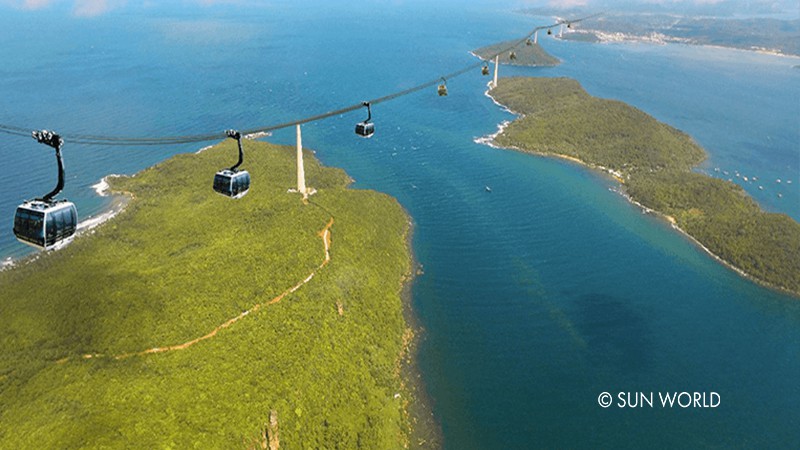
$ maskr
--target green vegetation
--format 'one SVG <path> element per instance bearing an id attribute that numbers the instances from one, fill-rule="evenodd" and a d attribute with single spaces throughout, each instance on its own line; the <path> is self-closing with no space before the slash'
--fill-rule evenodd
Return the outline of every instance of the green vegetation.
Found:
<path id="1" fill-rule="evenodd" d="M 577 81 L 563 78 L 505 78 L 491 93 L 494 99 L 524 116 L 509 125 L 495 140 L 500 145 L 530 152 L 572 157 L 593 166 L 611 170 L 626 187 L 631 198 L 645 206 L 673 218 L 676 224 L 716 255 L 760 281 L 800 295 L 800 225 L 786 215 L 764 212 L 738 185 L 693 172 L 691 168 L 705 159 L 705 153 L 688 135 L 658 121 L 641 111 L 618 101 L 594 98 L 584 91 Z"/>
<path id="2" fill-rule="evenodd" d="M 501 64 L 528 66 L 555 66 L 560 64 L 559 60 L 548 53 L 537 43 L 530 45 L 521 44 L 513 49 L 516 59 L 511 61 L 509 51 L 501 53 L 499 60 Z M 490 56 L 517 43 L 517 41 L 506 41 L 477 49 L 472 52 L 482 59 L 486 59 Z"/>
<path id="3" fill-rule="evenodd" d="M 405 327 L 400 292 L 410 268 L 407 215 L 395 200 L 381 193 L 346 189 L 349 179 L 342 170 L 321 167 L 309 152 L 305 155 L 307 182 L 319 191 L 303 206 L 299 195 L 285 192 L 295 184 L 294 150 L 246 140 L 246 167 L 254 178 L 250 193 L 240 200 L 227 199 L 211 191 L 214 172 L 235 160 L 235 142 L 229 141 L 198 155 L 179 155 L 129 178 L 111 179 L 112 188 L 135 195 L 123 213 L 59 251 L 48 253 L 0 274 L 0 448 L 244 448 L 257 437 L 273 410 L 277 411 L 281 448 L 396 448 L 402 445 L 410 427 L 402 401 L 394 396 L 402 390 L 399 365 Z M 265 304 L 314 272 L 315 278 L 278 302 L 260 308 L 212 337 L 182 350 L 116 359 L 115 355 L 180 344 L 204 335 L 256 304 Z M 331 262 L 320 269 L 325 253 L 320 233 L 333 216 Z M 85 360 L 82 354 L 109 354 Z"/>

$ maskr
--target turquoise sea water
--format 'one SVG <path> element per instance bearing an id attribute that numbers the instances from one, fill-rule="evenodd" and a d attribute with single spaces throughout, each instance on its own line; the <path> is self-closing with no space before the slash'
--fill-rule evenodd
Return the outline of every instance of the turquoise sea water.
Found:
<path id="1" fill-rule="evenodd" d="M 424 330 L 418 364 L 447 448 L 710 446 L 793 447 L 800 441 L 800 301 L 757 286 L 723 267 L 661 221 L 642 213 L 614 191 L 613 181 L 571 163 L 476 145 L 474 138 L 495 132 L 498 122 L 513 119 L 484 96 L 486 79 L 477 73 L 448 81 L 449 97 L 439 98 L 433 90 L 374 107 L 375 138 L 358 140 L 351 129 L 365 115 L 359 112 L 304 126 L 304 142 L 328 165 L 343 167 L 356 181 L 354 187 L 380 190 L 397 197 L 415 219 L 414 251 L 425 272 L 413 286 L 413 307 Z M 0 16 L 0 98 L 0 123 L 55 129 L 66 134 L 177 135 L 272 124 L 321 112 L 417 84 L 474 61 L 468 50 L 513 37 L 547 21 L 480 4 L 449 9 L 449 4 L 368 2 L 368 14 L 325 3 L 269 6 L 250 11 L 234 6 L 168 10 L 131 7 L 96 18 L 72 18 L 67 11 L 4 11 Z M 800 218 L 800 70 L 793 68 L 800 60 L 719 49 L 635 44 L 595 45 L 541 39 L 543 46 L 565 62 L 555 69 L 501 68 L 501 75 L 566 76 L 577 78 L 592 95 L 623 100 L 692 135 L 711 155 L 700 169 L 720 178 L 725 170 L 766 208 Z M 21 256 L 28 250 L 13 240 L 10 223 L 14 208 L 22 200 L 47 192 L 56 179 L 52 154 L 31 140 L 0 135 L 0 214 L 9 226 L 0 228 L 0 257 Z M 136 172 L 175 153 L 197 151 L 197 146 L 123 149 L 67 145 L 64 150 L 68 175 L 66 196 L 77 202 L 82 218 L 100 212 L 107 203 L 90 188 L 105 174 Z M 601 408 L 596 401 L 600 392 L 673 392 L 715 391 L 722 404 L 715 409 Z M 273 135 L 274 142 L 293 144 L 293 129 Z M 745 183 L 734 171 L 759 181 Z"/>

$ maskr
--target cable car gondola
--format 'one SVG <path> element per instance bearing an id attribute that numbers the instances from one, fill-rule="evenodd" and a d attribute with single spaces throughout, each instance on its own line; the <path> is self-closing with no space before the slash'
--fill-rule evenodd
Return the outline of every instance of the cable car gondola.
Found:
<path id="1" fill-rule="evenodd" d="M 240 132 L 233 130 L 227 130 L 226 135 L 230 138 L 237 140 L 239 152 L 239 158 L 237 164 L 228 169 L 222 169 L 215 174 L 213 185 L 214 191 L 225 196 L 236 199 L 243 197 L 249 191 L 251 178 L 249 173 L 244 170 L 238 170 L 238 168 L 243 162 L 243 150 Z"/>
<path id="2" fill-rule="evenodd" d="M 548 27 L 547 33 L 548 35 L 552 35 L 552 30 L 549 28 Z"/>
<path id="3" fill-rule="evenodd" d="M 529 37 L 527 40 L 526 38 L 526 46 L 532 46 L 533 43 Z"/>
<path id="4" fill-rule="evenodd" d="M 482 75 L 487 76 L 488 76 L 490 72 L 489 71 L 488 63 L 484 63 L 481 70 Z"/>
<path id="5" fill-rule="evenodd" d="M 363 102 L 362 105 L 368 108 L 368 116 L 366 120 L 362 122 L 356 124 L 355 129 L 355 133 L 360 136 L 366 138 L 370 138 L 374 133 L 374 125 L 371 121 L 371 110 L 369 102 Z"/>
<path id="6" fill-rule="evenodd" d="M 516 53 L 512 51 L 511 53 L 510 51 L 509 58 L 511 60 L 516 60 L 517 58 Z"/>
<path id="7" fill-rule="evenodd" d="M 54 197 L 60 193 L 64 185 L 64 167 L 60 149 L 64 142 L 58 134 L 45 130 L 32 132 L 34 139 L 55 149 L 58 166 L 58 183 L 54 189 L 43 197 L 27 201 L 18 206 L 15 213 L 13 231 L 19 241 L 42 250 L 49 250 L 62 243 L 66 243 L 76 232 L 78 220 L 77 210 L 74 204 L 66 200 L 54 200 Z"/>
<path id="8" fill-rule="evenodd" d="M 448 93 L 446 85 L 446 80 L 445 78 L 441 78 L 442 82 L 443 83 L 438 86 L 437 91 L 439 96 L 446 96 L 449 94 Z"/>

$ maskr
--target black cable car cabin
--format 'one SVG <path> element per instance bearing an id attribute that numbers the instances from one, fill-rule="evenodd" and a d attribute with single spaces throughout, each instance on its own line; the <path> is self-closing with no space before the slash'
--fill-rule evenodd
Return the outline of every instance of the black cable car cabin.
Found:
<path id="1" fill-rule="evenodd" d="M 370 122 L 361 122 L 356 124 L 355 133 L 360 136 L 366 138 L 371 138 L 374 133 L 374 124 Z"/>
<path id="2" fill-rule="evenodd" d="M 233 171 L 229 169 L 224 169 L 216 173 L 213 184 L 214 191 L 225 196 L 236 199 L 243 197 L 248 192 L 250 185 L 250 174 L 246 171 Z"/>
<path id="3" fill-rule="evenodd" d="M 72 202 L 64 201 L 49 203 L 37 200 L 33 200 L 24 203 L 16 209 L 13 232 L 19 241 L 32 246 L 45 250 L 51 249 L 74 235 L 77 229 L 78 216 L 76 207 Z"/>
<path id="4" fill-rule="evenodd" d="M 233 130 L 227 130 L 226 135 L 231 138 L 237 140 L 239 153 L 239 158 L 237 164 L 227 169 L 223 169 L 217 172 L 214 177 L 213 186 L 214 191 L 227 197 L 237 199 L 243 197 L 249 191 L 251 178 L 249 173 L 244 170 L 238 170 L 238 168 L 243 162 L 243 150 L 240 132 Z"/>
<path id="5" fill-rule="evenodd" d="M 355 127 L 355 133 L 360 136 L 364 138 L 370 138 L 374 133 L 374 125 L 371 121 L 371 110 L 369 102 L 363 102 L 362 105 L 368 108 L 368 116 L 366 120 L 362 122 L 357 123 Z"/>
<path id="6" fill-rule="evenodd" d="M 437 92 L 439 96 L 446 96 L 448 95 L 448 91 L 446 85 L 446 81 L 443 77 L 442 80 L 441 78 L 442 82 L 439 86 L 438 85 Z"/>
<path id="7" fill-rule="evenodd" d="M 39 142 L 55 148 L 58 165 L 58 182 L 55 189 L 40 199 L 26 201 L 17 207 L 14 220 L 13 232 L 19 241 L 43 250 L 49 250 L 66 241 L 74 235 L 77 229 L 78 218 L 76 206 L 71 202 L 64 200 L 57 201 L 52 199 L 64 188 L 64 168 L 60 150 L 63 143 L 59 135 L 49 131 L 45 130 L 32 132 L 33 137 Z"/>

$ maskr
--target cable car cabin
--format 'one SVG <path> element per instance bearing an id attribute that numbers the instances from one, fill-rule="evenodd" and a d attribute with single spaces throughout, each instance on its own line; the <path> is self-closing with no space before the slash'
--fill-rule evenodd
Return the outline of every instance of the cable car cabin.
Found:
<path id="1" fill-rule="evenodd" d="M 213 189 L 218 193 L 236 199 L 243 197 L 248 191 L 250 187 L 250 176 L 248 172 L 243 170 L 235 172 L 229 169 L 225 169 L 216 173 L 214 178 Z"/>
<path id="2" fill-rule="evenodd" d="M 489 67 L 486 65 L 484 65 L 481 70 L 482 75 L 486 76 L 489 75 Z"/>
<path id="3" fill-rule="evenodd" d="M 360 136 L 366 138 L 371 138 L 374 133 L 374 124 L 370 122 L 361 122 L 356 124 L 355 133 Z"/>
<path id="4" fill-rule="evenodd" d="M 57 202 L 46 202 L 36 200 L 25 202 L 16 209 L 13 231 L 18 240 L 26 244 L 45 250 L 49 250 L 73 236 L 76 232 L 78 219 L 76 207 L 73 203 L 65 200 Z"/>
<path id="5" fill-rule="evenodd" d="M 440 84 L 437 89 L 438 95 L 441 96 L 447 96 L 448 94 L 447 88 L 445 84 Z"/>

